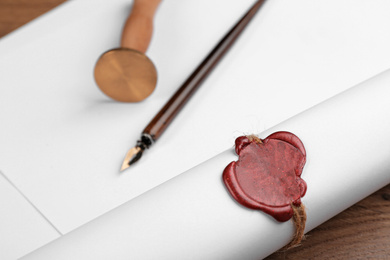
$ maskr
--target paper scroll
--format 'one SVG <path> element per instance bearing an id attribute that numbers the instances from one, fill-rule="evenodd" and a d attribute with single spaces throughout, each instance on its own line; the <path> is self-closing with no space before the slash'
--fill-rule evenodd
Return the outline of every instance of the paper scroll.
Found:
<path id="1" fill-rule="evenodd" d="M 226 165 L 237 158 L 232 148 L 167 182 L 132 200 L 25 257 L 22 259 L 216 259 L 259 259 L 265 257 L 289 242 L 294 228 L 291 222 L 280 223 L 262 212 L 248 209 L 241 206 L 231 198 L 222 182 L 222 172 Z M 302 201 L 306 205 L 307 215 L 306 232 L 312 229 L 390 182 L 390 71 L 387 71 L 320 104 L 260 134 L 261 139 L 276 131 L 289 131 L 299 136 L 305 146 L 307 154 L 307 162 L 302 176 L 307 183 L 307 192 Z"/>

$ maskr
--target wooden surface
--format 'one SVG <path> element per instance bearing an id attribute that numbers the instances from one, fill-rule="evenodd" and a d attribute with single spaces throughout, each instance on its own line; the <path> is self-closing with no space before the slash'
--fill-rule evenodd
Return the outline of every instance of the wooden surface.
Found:
<path id="1" fill-rule="evenodd" d="M 0 38 L 37 17 L 57 6 L 66 0 L 0 0 Z"/>
<path id="2" fill-rule="evenodd" d="M 267 258 L 267 260 L 280 259 L 390 259 L 390 184 L 382 189 L 343 212 L 310 232 L 306 236 L 307 238 L 300 247 L 284 252 L 277 252 Z M 66 0 L 0 0 L 0 38 L 14 30 L 65 1 Z"/>
<path id="3" fill-rule="evenodd" d="M 280 259 L 390 259 L 390 184 L 384 188 L 380 190 L 363 200 L 306 234 L 306 239 L 301 246 L 285 252 L 277 252 L 267 258 L 267 260 Z"/>

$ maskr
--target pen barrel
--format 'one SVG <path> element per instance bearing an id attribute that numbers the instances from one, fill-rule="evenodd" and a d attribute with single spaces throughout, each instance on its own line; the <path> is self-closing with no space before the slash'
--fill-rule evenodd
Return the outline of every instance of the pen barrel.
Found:
<path id="1" fill-rule="evenodd" d="M 220 41 L 202 62 L 182 85 L 169 100 L 147 126 L 144 130 L 143 133 L 150 135 L 155 142 L 159 138 L 172 121 L 206 78 L 224 55 L 229 49 L 265 1 L 266 0 L 258 0 L 249 10 L 234 26 Z"/>
<path id="2" fill-rule="evenodd" d="M 121 43 L 121 47 L 126 48 L 133 49 L 145 53 L 148 48 L 150 42 L 152 37 L 153 31 L 153 22 L 155 13 L 159 4 L 162 0 L 134 0 L 131 12 L 124 26 L 122 33 Z"/>

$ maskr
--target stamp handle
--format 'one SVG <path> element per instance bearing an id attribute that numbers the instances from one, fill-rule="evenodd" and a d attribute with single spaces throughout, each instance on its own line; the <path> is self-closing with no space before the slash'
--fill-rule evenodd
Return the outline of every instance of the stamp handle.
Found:
<path id="1" fill-rule="evenodd" d="M 161 0 L 134 0 L 133 4 L 132 9 L 122 31 L 121 47 L 133 49 L 141 52 L 145 53 L 149 46 L 152 37 L 153 31 L 153 24 L 154 16 L 156 12 L 158 6 Z"/>

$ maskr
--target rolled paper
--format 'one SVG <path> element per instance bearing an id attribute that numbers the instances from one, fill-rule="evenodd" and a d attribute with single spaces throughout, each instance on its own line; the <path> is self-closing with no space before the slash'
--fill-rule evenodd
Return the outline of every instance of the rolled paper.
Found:
<path id="1" fill-rule="evenodd" d="M 291 221 L 281 223 L 263 212 L 243 207 L 231 197 L 222 181 L 222 172 L 230 162 L 238 159 L 232 148 L 172 179 L 28 255 L 22 259 L 218 259 L 258 259 L 263 258 L 287 244 L 293 235 L 294 227 Z M 319 225 L 390 182 L 390 71 L 387 71 L 291 118 L 259 135 L 261 139 L 274 132 L 287 131 L 299 136 L 306 149 L 307 161 L 301 177 L 307 182 L 307 191 L 302 200 L 307 212 L 306 232 Z"/>

